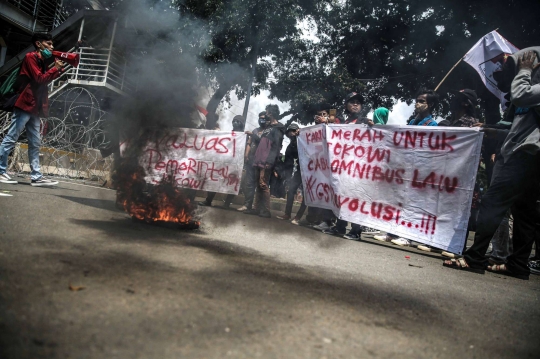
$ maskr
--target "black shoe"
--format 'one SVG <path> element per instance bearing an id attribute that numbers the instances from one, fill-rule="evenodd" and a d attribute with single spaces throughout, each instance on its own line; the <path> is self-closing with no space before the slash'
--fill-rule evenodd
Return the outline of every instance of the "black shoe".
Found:
<path id="1" fill-rule="evenodd" d="M 31 180 L 31 186 L 36 186 L 47 187 L 56 186 L 58 183 L 58 181 L 49 180 L 44 178 L 40 178 L 42 179 L 35 180 Z"/>
<path id="2" fill-rule="evenodd" d="M 259 217 L 267 218 L 271 218 L 271 213 L 269 212 L 261 212 L 259 215 Z"/>
<path id="3" fill-rule="evenodd" d="M 198 205 L 201 206 L 211 206 L 211 203 L 209 203 L 205 201 L 202 201 L 198 202 Z"/>
<path id="4" fill-rule="evenodd" d="M 249 209 L 242 212 L 245 214 L 252 215 L 259 215 L 259 211 L 254 209 Z"/>
<path id="5" fill-rule="evenodd" d="M 333 235 L 341 235 L 341 236 L 345 235 L 345 232 L 339 232 L 335 226 L 334 227 L 322 231 L 323 233 Z"/>

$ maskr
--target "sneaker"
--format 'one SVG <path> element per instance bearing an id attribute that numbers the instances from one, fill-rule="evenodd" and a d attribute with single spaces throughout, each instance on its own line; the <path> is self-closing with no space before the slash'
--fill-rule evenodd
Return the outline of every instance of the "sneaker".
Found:
<path id="1" fill-rule="evenodd" d="M 259 215 L 259 217 L 267 218 L 271 218 L 271 213 L 269 212 L 261 212 L 257 215 Z"/>
<path id="2" fill-rule="evenodd" d="M 411 244 L 412 243 L 408 240 L 400 237 L 396 239 L 392 239 L 391 242 L 392 243 L 399 246 L 410 246 Z"/>
<path id="3" fill-rule="evenodd" d="M 322 231 L 327 230 L 331 228 L 331 226 L 326 223 L 324 221 L 320 223 L 320 224 L 313 226 L 313 228 Z"/>
<path id="4" fill-rule="evenodd" d="M 385 242 L 389 242 L 393 239 L 386 235 L 376 235 L 372 237 L 375 238 L 373 239 L 380 241 Z"/>
<path id="5" fill-rule="evenodd" d="M 17 181 L 12 179 L 7 173 L 3 173 L 5 174 L 0 174 L 0 183 L 11 184 L 15 184 L 19 183 Z"/>
<path id="6" fill-rule="evenodd" d="M 341 233 L 338 231 L 337 231 L 336 227 L 332 227 L 329 229 L 323 230 L 322 232 L 326 234 L 333 235 L 343 235 L 346 233 Z"/>
<path id="7" fill-rule="evenodd" d="M 248 209 L 242 212 L 245 214 L 250 215 L 257 215 L 259 214 L 259 210 L 255 209 Z"/>
<path id="8" fill-rule="evenodd" d="M 41 186 L 45 187 L 50 186 L 54 186 L 58 184 L 59 183 L 58 181 L 54 181 L 42 178 L 39 178 L 41 179 L 31 181 L 31 186 Z"/>
<path id="9" fill-rule="evenodd" d="M 418 244 L 417 249 L 428 252 L 431 252 L 433 248 L 431 246 L 425 245 L 419 245 Z"/>
<path id="10" fill-rule="evenodd" d="M 300 223 L 298 219 L 295 218 L 290 222 L 295 225 L 300 225 Z"/>
<path id="11" fill-rule="evenodd" d="M 211 206 L 211 203 L 209 203 L 205 201 L 202 201 L 198 202 L 198 205 L 201 206 Z"/>
<path id="12" fill-rule="evenodd" d="M 277 216 L 276 217 L 277 219 L 284 220 L 290 220 L 291 218 L 291 216 L 289 215 L 283 214 L 285 215 Z"/>
<path id="13" fill-rule="evenodd" d="M 380 233 L 380 231 L 376 229 L 368 227 L 364 227 L 363 225 L 362 230 L 362 234 L 367 235 L 372 235 Z"/>
<path id="14" fill-rule="evenodd" d="M 540 260 L 532 260 L 528 262 L 528 266 L 532 274 L 540 275 Z"/>
<path id="15" fill-rule="evenodd" d="M 346 234 L 342 237 L 350 240 L 360 241 L 358 240 L 360 240 L 360 236 L 357 234 L 352 234 L 348 233 L 350 234 Z"/>
<path id="16" fill-rule="evenodd" d="M 249 209 L 247 208 L 249 207 L 243 206 L 239 208 L 238 207 L 237 211 L 243 212 Z"/>

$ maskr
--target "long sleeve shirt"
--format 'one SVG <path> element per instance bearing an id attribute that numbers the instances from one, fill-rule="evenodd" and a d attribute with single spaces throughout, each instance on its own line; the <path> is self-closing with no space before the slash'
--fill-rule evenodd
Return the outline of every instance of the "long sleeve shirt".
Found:
<path id="1" fill-rule="evenodd" d="M 35 115 L 48 117 L 48 90 L 47 85 L 63 73 L 55 67 L 47 70 L 43 60 L 38 56 L 36 52 L 31 52 L 26 55 L 22 63 L 19 77 L 25 82 L 18 90 L 20 94 L 15 104 L 15 107 Z"/>

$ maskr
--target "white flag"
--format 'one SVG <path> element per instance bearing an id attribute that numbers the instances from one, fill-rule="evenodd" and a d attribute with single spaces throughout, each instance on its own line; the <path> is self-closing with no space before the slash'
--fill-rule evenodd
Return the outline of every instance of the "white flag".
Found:
<path id="1" fill-rule="evenodd" d="M 464 57 L 464 61 L 469 64 L 478 72 L 489 91 L 493 93 L 501 101 L 501 105 L 504 110 L 507 100 L 503 99 L 506 94 L 501 92 L 496 86 L 496 82 L 493 78 L 493 73 L 502 69 L 502 66 L 506 57 L 520 50 L 512 44 L 497 32 L 493 31 L 486 35 L 475 44 Z"/>

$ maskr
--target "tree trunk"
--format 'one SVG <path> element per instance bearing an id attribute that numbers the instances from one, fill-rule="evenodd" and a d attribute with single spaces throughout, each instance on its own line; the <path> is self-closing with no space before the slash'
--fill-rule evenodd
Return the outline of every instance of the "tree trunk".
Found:
<path id="1" fill-rule="evenodd" d="M 225 83 L 221 83 L 216 91 L 212 96 L 209 101 L 206 107 L 208 113 L 206 117 L 207 118 L 206 127 L 208 129 L 214 129 L 216 126 L 218 121 L 218 117 L 216 113 L 218 107 L 221 101 L 224 97 L 231 89 L 234 84 L 233 82 L 229 82 Z"/>

